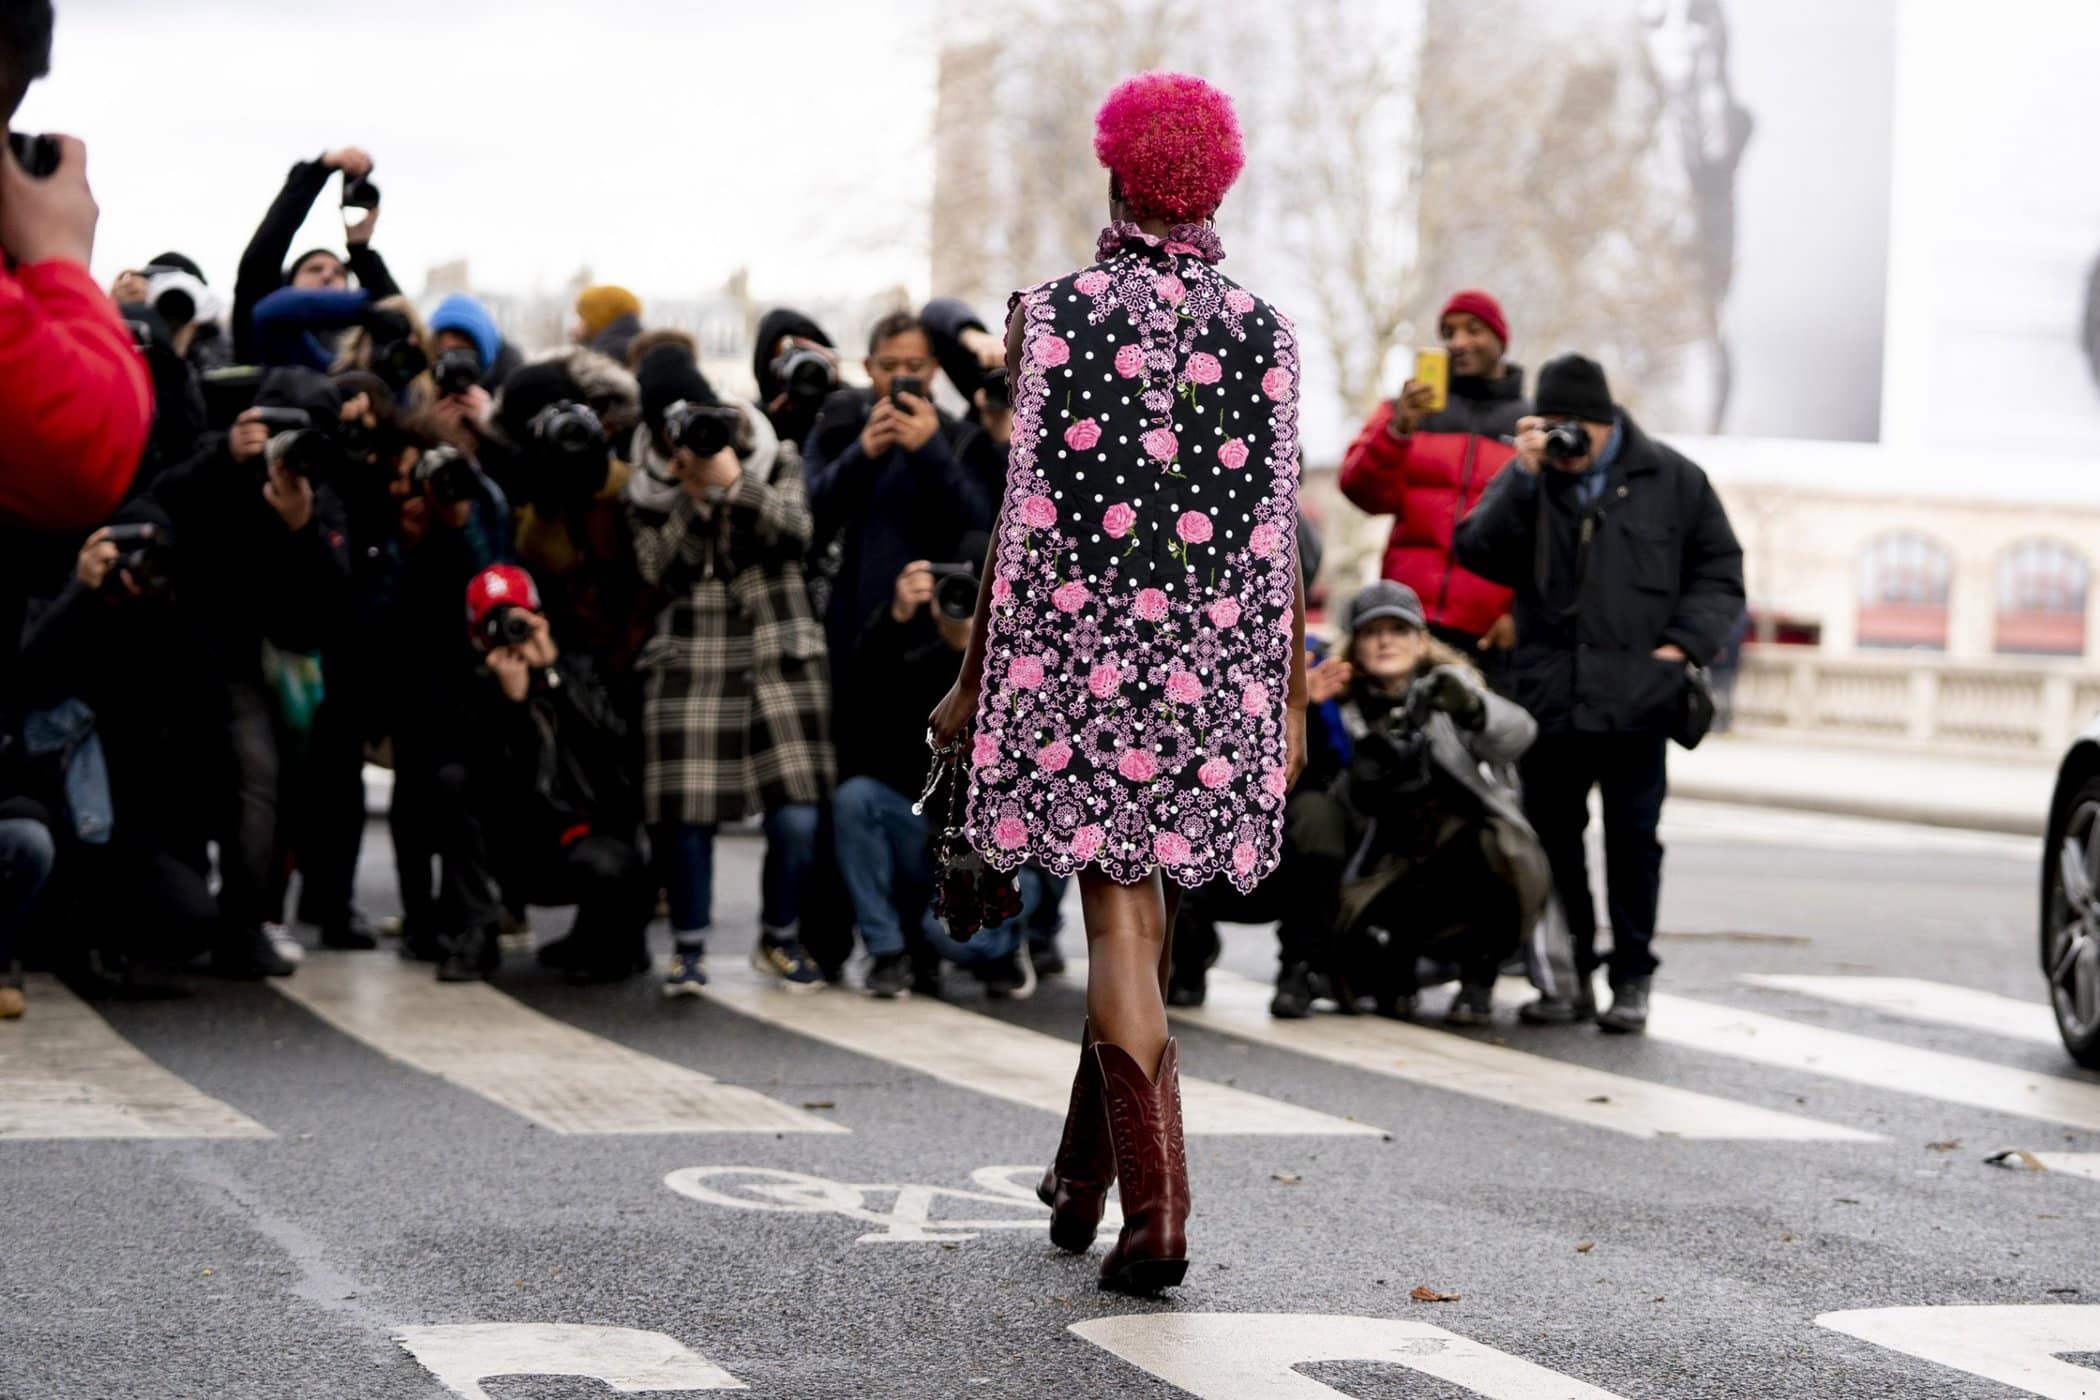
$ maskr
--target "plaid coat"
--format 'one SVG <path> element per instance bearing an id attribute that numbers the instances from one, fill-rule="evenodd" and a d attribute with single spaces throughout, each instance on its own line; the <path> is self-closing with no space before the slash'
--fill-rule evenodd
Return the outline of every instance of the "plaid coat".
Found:
<path id="1" fill-rule="evenodd" d="M 753 444 L 737 483 L 709 508 L 637 471 L 628 494 L 637 561 L 643 576 L 671 596 L 636 664 L 644 679 L 644 810 L 649 822 L 717 823 L 827 798 L 835 780 L 824 638 L 808 600 L 802 562 L 813 527 L 798 456 L 791 445 L 779 443 L 762 416 L 745 407 Z M 637 433 L 637 450 L 645 460 L 654 454 L 644 432 Z"/>

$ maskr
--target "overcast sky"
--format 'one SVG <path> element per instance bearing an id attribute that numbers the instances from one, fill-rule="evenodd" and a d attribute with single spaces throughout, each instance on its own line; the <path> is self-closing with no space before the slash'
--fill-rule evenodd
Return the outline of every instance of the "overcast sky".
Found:
<path id="1" fill-rule="evenodd" d="M 374 156 L 385 207 L 376 241 L 412 294 L 431 263 L 467 256 L 477 285 L 506 292 L 558 287 L 581 263 L 648 296 L 694 294 L 748 265 L 760 298 L 864 293 L 900 282 L 924 293 L 935 53 L 930 0 L 783 0 L 730 4 L 669 0 L 351 0 L 59 0 L 53 76 L 34 88 L 14 123 L 19 130 L 66 130 L 89 142 L 91 179 L 103 212 L 94 265 L 98 280 L 170 248 L 197 258 L 212 283 L 230 288 L 238 255 L 292 163 L 334 145 L 360 144 Z M 336 189 L 331 185 L 296 247 L 342 244 Z"/>

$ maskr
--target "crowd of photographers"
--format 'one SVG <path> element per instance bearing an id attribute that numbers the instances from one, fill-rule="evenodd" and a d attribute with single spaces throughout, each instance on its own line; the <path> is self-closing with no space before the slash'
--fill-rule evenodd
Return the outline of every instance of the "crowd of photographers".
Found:
<path id="1" fill-rule="evenodd" d="M 11 136 L 0 178 L 0 400 L 15 431 L 0 452 L 0 647 L 0 970 L 38 959 L 115 993 L 165 991 L 167 970 L 202 961 L 226 977 L 292 976 L 307 947 L 372 950 L 386 931 L 448 982 L 487 977 L 534 907 L 574 906 L 574 923 L 533 955 L 577 982 L 624 980 L 651 969 L 644 931 L 662 909 L 673 934 L 666 995 L 706 985 L 718 831 L 751 823 L 764 839 L 752 964 L 790 993 L 853 979 L 877 998 L 940 993 L 944 966 L 966 969 L 992 997 L 1022 997 L 1054 970 L 1062 880 L 1026 869 L 1017 917 L 958 943 L 931 916 L 925 720 L 960 668 L 1012 433 L 1001 335 L 951 299 L 876 323 L 857 379 L 822 326 L 787 308 L 764 317 L 753 350 L 754 402 L 719 393 L 682 332 L 650 329 L 641 301 L 616 285 L 580 293 L 569 346 L 528 355 L 471 296 L 422 309 L 401 294 L 373 240 L 381 206 L 370 155 L 348 147 L 294 165 L 239 261 L 230 299 L 191 257 L 163 252 L 119 274 L 105 299 L 84 274 L 95 217 L 77 144 Z M 1540 993 L 1527 1020 L 1591 1019 L 1596 926 L 1582 843 L 1591 788 L 1603 788 L 1612 939 L 1610 1028 L 1640 1030 L 1650 975 L 1666 739 L 1697 742 L 1697 665 L 1718 653 L 1741 617 L 1740 551 L 1698 469 L 1642 434 L 1587 359 L 1552 361 L 1527 403 L 1502 308 L 1483 292 L 1461 292 L 1440 316 L 1449 386 L 1411 380 L 1365 426 L 1343 465 L 1343 492 L 1395 522 L 1381 580 L 1346 601 L 1342 639 L 1313 658 L 1309 764 L 1287 801 L 1284 864 L 1250 896 L 1211 886 L 1185 901 L 1169 998 L 1200 1004 L 1221 921 L 1276 921 L 1281 952 L 1273 1014 L 1301 1018 L 1318 1002 L 1408 1017 L 1428 964 L 1460 980 L 1451 1020 L 1484 1022 L 1497 973 L 1520 958 Z M 375 928 L 355 902 L 370 758 L 389 765 L 399 927 Z M 291 252 L 294 234 L 339 175 L 349 250 Z M 45 59 L 20 25 L 0 40 L 9 112 Z M 24 1009 L 14 978 L 0 988 L 0 1016 Z"/>

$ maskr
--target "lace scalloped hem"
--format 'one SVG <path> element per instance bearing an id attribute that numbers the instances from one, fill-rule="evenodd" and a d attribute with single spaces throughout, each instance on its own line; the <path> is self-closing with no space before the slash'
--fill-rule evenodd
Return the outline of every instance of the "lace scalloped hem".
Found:
<path id="1" fill-rule="evenodd" d="M 1281 856 L 1280 819 L 1277 842 L 1259 855 L 1247 871 L 1239 871 L 1228 853 L 1220 857 L 1169 864 L 1154 857 L 1122 859 L 1102 851 L 1085 858 L 1074 857 L 1069 851 L 1037 850 L 1028 844 L 1011 850 L 971 840 L 971 847 L 993 868 L 1008 873 L 1031 861 L 1060 879 L 1076 875 L 1091 865 L 1119 884 L 1136 884 L 1158 870 L 1185 889 L 1195 889 L 1223 876 L 1242 894 L 1248 894 L 1279 865 Z"/>

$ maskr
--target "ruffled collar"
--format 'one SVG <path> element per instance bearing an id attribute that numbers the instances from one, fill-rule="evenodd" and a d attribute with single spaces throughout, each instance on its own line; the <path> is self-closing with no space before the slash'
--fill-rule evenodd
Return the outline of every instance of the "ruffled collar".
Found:
<path id="1" fill-rule="evenodd" d="M 1097 260 L 1106 261 L 1127 246 L 1153 250 L 1162 250 L 1170 254 L 1195 256 L 1211 263 L 1221 262 L 1226 254 L 1214 228 L 1207 224 L 1184 223 L 1172 226 L 1163 237 L 1146 233 L 1133 221 L 1115 221 L 1101 231 L 1097 244 Z"/>

